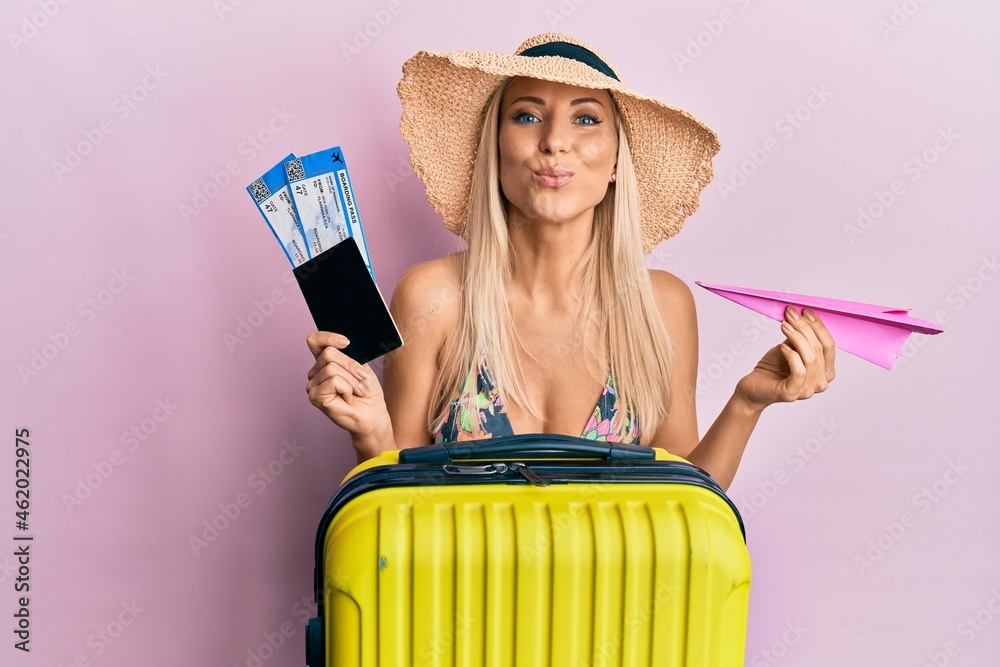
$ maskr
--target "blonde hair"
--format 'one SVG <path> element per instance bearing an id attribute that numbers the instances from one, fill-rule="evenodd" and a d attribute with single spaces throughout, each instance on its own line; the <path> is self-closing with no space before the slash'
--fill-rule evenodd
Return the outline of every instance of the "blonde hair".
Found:
<path id="1" fill-rule="evenodd" d="M 620 417 L 614 421 L 619 440 L 625 439 L 626 414 L 640 417 L 641 432 L 651 436 L 667 415 L 673 349 L 661 319 L 644 259 L 640 226 L 640 204 L 638 186 L 624 127 L 616 104 L 614 114 L 619 141 L 615 183 L 595 209 L 592 238 L 581 263 L 582 284 L 577 313 L 577 331 L 587 331 L 594 326 L 604 337 L 591 352 L 607 349 L 617 393 Z M 476 373 L 481 356 L 487 360 L 492 381 L 504 400 L 515 403 L 537 418 L 542 417 L 525 390 L 523 359 L 527 354 L 514 323 L 507 296 L 516 266 L 508 234 L 506 204 L 499 185 L 498 121 L 502 99 L 512 79 L 508 78 L 497 87 L 485 106 L 481 133 L 473 169 L 466 230 L 468 248 L 462 259 L 462 298 L 459 328 L 445 343 L 427 417 L 430 433 L 436 433 L 447 419 L 452 397 L 458 394 L 458 405 L 471 411 L 475 437 L 482 437 L 476 405 Z M 579 343 L 584 353 L 588 348 L 586 338 Z"/>

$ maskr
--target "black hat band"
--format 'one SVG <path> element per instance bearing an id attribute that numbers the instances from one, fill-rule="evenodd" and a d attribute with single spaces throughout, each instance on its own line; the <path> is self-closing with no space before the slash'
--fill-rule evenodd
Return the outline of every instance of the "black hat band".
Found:
<path id="1" fill-rule="evenodd" d="M 581 46 L 563 41 L 554 41 L 537 45 L 526 49 L 517 55 L 530 57 L 553 56 L 558 56 L 578 61 L 587 65 L 603 74 L 616 80 L 621 81 L 614 72 L 604 61 L 591 51 Z"/>

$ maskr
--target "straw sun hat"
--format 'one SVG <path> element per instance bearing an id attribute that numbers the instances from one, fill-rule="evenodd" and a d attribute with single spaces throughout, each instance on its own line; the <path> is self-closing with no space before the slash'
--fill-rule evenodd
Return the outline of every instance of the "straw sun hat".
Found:
<path id="1" fill-rule="evenodd" d="M 417 176 L 424 182 L 429 203 L 441 214 L 448 229 L 464 238 L 473 165 L 481 128 L 483 110 L 492 91 L 507 77 L 520 76 L 546 80 L 582 87 L 608 90 L 620 109 L 631 151 L 640 194 L 643 244 L 646 253 L 679 231 L 686 217 L 698 209 L 700 192 L 713 177 L 712 158 L 721 147 L 714 132 L 688 112 L 638 93 L 621 82 L 617 72 L 600 53 L 579 39 L 556 33 L 546 33 L 527 40 L 511 55 L 475 51 L 419 52 L 403 64 L 403 77 L 396 88 L 403 107 L 400 130 L 410 149 L 411 162 Z"/>

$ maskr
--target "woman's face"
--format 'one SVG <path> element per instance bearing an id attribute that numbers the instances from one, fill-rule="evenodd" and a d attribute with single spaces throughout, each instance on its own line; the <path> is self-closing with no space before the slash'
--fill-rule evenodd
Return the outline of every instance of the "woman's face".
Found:
<path id="1" fill-rule="evenodd" d="M 550 222 L 566 222 L 592 211 L 605 195 L 615 169 L 618 144 L 612 101 L 609 92 L 526 78 L 517 78 L 509 86 L 501 103 L 499 126 L 499 167 L 501 188 L 512 209 L 528 218 Z"/>

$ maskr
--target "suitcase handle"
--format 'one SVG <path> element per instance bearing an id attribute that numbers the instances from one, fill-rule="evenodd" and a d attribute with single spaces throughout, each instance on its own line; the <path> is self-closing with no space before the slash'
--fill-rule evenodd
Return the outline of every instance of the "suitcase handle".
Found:
<path id="1" fill-rule="evenodd" d="M 598 441 L 558 434 L 524 434 L 519 435 L 460 442 L 441 443 L 400 450 L 398 461 L 402 463 L 447 463 L 455 460 L 515 457 L 521 459 L 551 459 L 596 458 L 616 461 L 655 460 L 655 451 L 650 447 Z"/>

